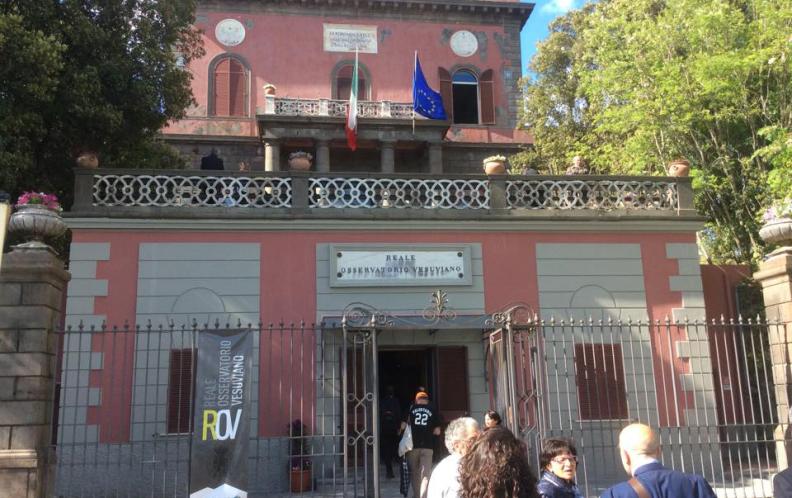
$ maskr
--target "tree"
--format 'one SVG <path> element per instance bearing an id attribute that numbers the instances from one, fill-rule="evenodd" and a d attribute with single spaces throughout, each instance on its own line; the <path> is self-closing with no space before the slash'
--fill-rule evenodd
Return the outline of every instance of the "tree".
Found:
<path id="1" fill-rule="evenodd" d="M 581 12 L 572 13 L 586 17 L 576 35 L 574 58 L 569 64 L 577 78 L 578 97 L 585 103 L 580 120 L 586 125 L 576 142 L 576 150 L 561 151 L 565 158 L 583 151 L 597 171 L 618 174 L 664 174 L 664 165 L 678 156 L 692 161 L 697 207 L 708 219 L 704 240 L 709 243 L 710 252 L 717 260 L 745 262 L 755 260 L 764 250 L 757 234 L 759 213 L 770 198 L 790 195 L 788 179 L 791 173 L 789 132 L 792 128 L 792 91 L 790 50 L 792 46 L 792 4 L 782 0 L 604 0 Z M 533 130 L 539 123 L 527 114 L 526 125 Z M 538 143 L 537 150 L 546 153 L 551 150 Z M 527 107 L 532 105 L 530 82 Z M 534 85 L 542 85 L 544 72 Z"/>
<path id="2" fill-rule="evenodd" d="M 157 139 L 158 132 L 168 121 L 181 118 L 193 100 L 190 87 L 191 75 L 185 68 L 189 61 L 203 55 L 199 34 L 193 25 L 196 0 L 114 0 L 69 0 L 42 2 L 7 0 L 0 8 L 0 108 L 0 189 L 14 194 L 30 189 L 51 191 L 69 200 L 72 188 L 71 168 L 78 153 L 93 150 L 101 155 L 103 167 L 161 167 L 178 157 Z"/>
<path id="3" fill-rule="evenodd" d="M 586 29 L 594 6 L 590 4 L 579 11 L 572 11 L 565 16 L 557 18 L 550 24 L 548 37 L 539 44 L 537 53 L 530 63 L 530 69 L 536 76 L 524 81 L 524 92 L 527 103 L 523 111 L 523 121 L 529 125 L 534 137 L 534 148 L 509 159 L 512 166 L 516 163 L 552 174 L 563 174 L 572 156 L 580 154 L 589 157 L 583 140 L 592 128 L 587 114 L 588 102 L 580 87 L 580 67 L 574 63 L 581 58 L 582 43 L 579 34 Z"/>

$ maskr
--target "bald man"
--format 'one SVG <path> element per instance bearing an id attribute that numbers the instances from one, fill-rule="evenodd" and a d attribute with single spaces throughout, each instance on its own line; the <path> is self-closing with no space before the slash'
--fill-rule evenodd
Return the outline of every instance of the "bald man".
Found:
<path id="1" fill-rule="evenodd" d="M 621 432 L 619 438 L 619 451 L 624 469 L 633 478 L 628 481 L 618 484 L 605 491 L 600 497 L 604 498 L 715 498 L 715 493 L 703 477 L 692 474 L 687 474 L 664 467 L 659 461 L 661 454 L 659 437 L 656 431 L 647 425 L 635 423 L 625 427 Z"/>

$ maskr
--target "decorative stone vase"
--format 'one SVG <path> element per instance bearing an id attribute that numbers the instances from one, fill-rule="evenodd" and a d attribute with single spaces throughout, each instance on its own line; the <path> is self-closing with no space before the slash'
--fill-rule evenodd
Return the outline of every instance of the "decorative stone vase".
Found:
<path id="1" fill-rule="evenodd" d="M 267 84 L 263 86 L 263 90 L 264 94 L 268 96 L 277 94 L 276 93 L 276 89 L 275 85 L 269 84 Z"/>
<path id="2" fill-rule="evenodd" d="M 57 237 L 63 235 L 68 228 L 57 211 L 48 208 L 41 205 L 32 204 L 17 207 L 17 210 L 10 217 L 8 228 L 8 232 L 18 233 L 28 236 L 32 241 L 37 242 L 42 245 L 45 239 Z"/>
<path id="3" fill-rule="evenodd" d="M 88 169 L 94 169 L 98 168 L 99 164 L 98 155 L 93 152 L 82 152 L 76 159 L 76 163 L 78 167 Z"/>
<path id="4" fill-rule="evenodd" d="M 673 177 L 688 177 L 690 170 L 690 164 L 688 160 L 682 159 L 677 159 L 668 164 L 668 176 Z"/>
<path id="5" fill-rule="evenodd" d="M 792 246 L 792 218 L 780 218 L 767 223 L 760 228 L 759 233 L 760 237 L 766 242 L 776 244 L 783 246 Z"/>
<path id="6" fill-rule="evenodd" d="M 491 161 L 487 161 L 483 163 L 484 172 L 488 175 L 502 175 L 506 174 L 506 170 L 505 161 L 493 160 Z"/>
<path id="7" fill-rule="evenodd" d="M 291 170 L 300 171 L 307 171 L 311 169 L 312 161 L 313 157 L 310 153 L 302 152 L 301 151 L 290 154 L 288 162 L 289 166 Z"/>

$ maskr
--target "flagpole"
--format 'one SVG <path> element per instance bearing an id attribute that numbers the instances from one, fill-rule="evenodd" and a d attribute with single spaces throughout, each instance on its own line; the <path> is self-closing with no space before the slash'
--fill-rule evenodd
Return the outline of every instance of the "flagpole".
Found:
<path id="1" fill-rule="evenodd" d="M 418 68 L 418 52 L 416 49 L 415 53 L 415 57 L 413 57 L 413 135 L 415 135 L 415 72 Z"/>

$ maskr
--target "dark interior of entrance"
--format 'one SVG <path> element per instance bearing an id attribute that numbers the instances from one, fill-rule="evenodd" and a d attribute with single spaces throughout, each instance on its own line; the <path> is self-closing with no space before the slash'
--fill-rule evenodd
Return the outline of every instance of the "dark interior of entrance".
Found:
<path id="1" fill-rule="evenodd" d="M 423 349 L 389 350 L 380 351 L 378 357 L 379 389 L 381 396 L 385 396 L 388 386 L 393 386 L 397 398 L 400 402 L 403 414 L 408 409 L 413 400 L 419 386 L 425 387 L 431 395 L 435 390 L 432 379 L 432 356 L 430 348 Z"/>

